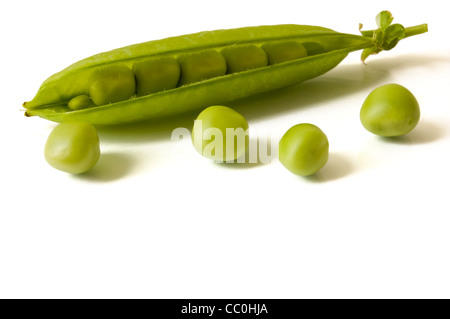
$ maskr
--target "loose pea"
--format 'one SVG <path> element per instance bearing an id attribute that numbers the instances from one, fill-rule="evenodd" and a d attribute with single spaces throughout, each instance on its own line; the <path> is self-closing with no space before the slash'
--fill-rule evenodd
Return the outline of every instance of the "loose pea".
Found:
<path id="1" fill-rule="evenodd" d="M 224 49 L 220 52 L 224 55 L 227 65 L 227 73 L 234 73 L 256 68 L 267 66 L 268 62 L 267 56 L 264 50 L 259 47 L 255 45 L 243 45 L 239 46 L 232 46 Z"/>
<path id="2" fill-rule="evenodd" d="M 306 176 L 314 174 L 324 166 L 328 160 L 329 144 L 327 137 L 322 130 L 312 124 L 304 123 L 293 126 L 284 134 L 279 143 L 279 160 L 288 170 L 297 175 Z"/>
<path id="3" fill-rule="evenodd" d="M 73 174 L 81 174 L 91 169 L 97 162 L 100 156 L 99 139 L 97 135 L 96 130 L 93 125 L 82 122 L 67 122 L 56 126 L 50 134 L 47 140 L 44 153 L 46 161 L 53 167 L 62 171 Z"/>
<path id="4" fill-rule="evenodd" d="M 265 44 L 262 48 L 266 51 L 268 58 L 269 64 L 271 65 L 280 63 L 294 60 L 302 58 L 307 56 L 307 52 L 304 46 L 298 42 L 292 41 L 288 41 L 284 42 L 272 43 Z"/>
<path id="5" fill-rule="evenodd" d="M 94 106 L 96 106 L 95 105 L 88 95 L 80 95 L 75 97 L 68 102 L 68 107 L 72 110 L 79 110 Z"/>
<path id="6" fill-rule="evenodd" d="M 226 60 L 220 53 L 215 50 L 208 50 L 206 51 L 183 55 L 179 58 L 181 69 L 181 75 L 180 84 L 182 85 L 197 82 L 211 78 L 221 76 L 225 74 L 227 69 Z"/>
<path id="7" fill-rule="evenodd" d="M 194 123 L 192 134 L 192 140 L 195 148 L 199 153 L 208 158 L 218 161 L 233 161 L 244 155 L 246 151 L 248 134 L 248 124 L 245 118 L 239 113 L 230 108 L 223 106 L 211 106 L 201 112 Z"/>
<path id="8" fill-rule="evenodd" d="M 137 95 L 142 96 L 174 88 L 177 86 L 180 76 L 180 67 L 176 59 L 169 57 L 167 58 L 154 58 L 138 62 L 133 65 L 133 71 L 135 75 Z"/>
<path id="9" fill-rule="evenodd" d="M 134 74 L 131 69 L 123 65 L 112 66 L 106 67 L 93 71 L 89 78 L 89 89 L 91 98 L 96 105 L 103 105 L 126 100 L 135 94 L 136 86 Z"/>
<path id="10" fill-rule="evenodd" d="M 409 90 L 402 86 L 397 84 L 388 84 L 377 88 L 371 92 L 363 103 L 360 113 L 360 119 L 362 124 L 366 129 L 374 134 L 387 137 L 392 136 L 399 136 L 407 133 L 414 129 L 418 123 L 420 118 L 420 110 L 419 105 L 415 97 Z"/>

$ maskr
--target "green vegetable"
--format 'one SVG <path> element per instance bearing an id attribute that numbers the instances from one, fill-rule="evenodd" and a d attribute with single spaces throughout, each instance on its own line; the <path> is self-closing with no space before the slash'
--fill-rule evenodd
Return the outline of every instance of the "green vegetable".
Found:
<path id="1" fill-rule="evenodd" d="M 314 174 L 324 166 L 328 160 L 329 150 L 329 143 L 326 135 L 316 126 L 312 124 L 304 123 L 293 126 L 284 134 L 279 143 L 279 160 L 288 170 L 297 175 L 304 176 L 308 176 Z"/>
<path id="2" fill-rule="evenodd" d="M 388 25 L 391 20 L 383 18 L 379 20 L 382 28 L 371 31 L 362 31 L 362 35 L 345 34 L 321 27 L 300 25 L 283 25 L 251 27 L 203 32 L 142 43 L 99 54 L 76 63 L 45 80 L 33 100 L 24 104 L 26 116 L 38 116 L 57 122 L 80 121 L 106 125 L 138 121 L 147 119 L 163 117 L 204 108 L 210 105 L 223 104 L 264 92 L 291 85 L 316 77 L 336 67 L 350 52 L 363 49 L 362 60 L 366 59 L 368 55 L 377 53 L 384 49 L 391 49 L 401 39 L 427 31 L 427 26 L 423 25 L 406 29 L 397 25 Z M 80 95 L 88 95 L 98 106 L 72 110 L 68 105 L 69 101 Z"/>
<path id="3" fill-rule="evenodd" d="M 138 62 L 133 65 L 133 69 L 136 80 L 136 88 L 138 96 L 143 96 L 158 92 L 175 88 L 178 83 L 180 75 L 180 67 L 178 62 L 173 58 L 153 58 Z"/>
<path id="4" fill-rule="evenodd" d="M 79 110 L 90 107 L 95 106 L 95 105 L 91 99 L 88 95 L 80 95 L 75 97 L 68 102 L 68 107 L 72 110 Z"/>
<path id="5" fill-rule="evenodd" d="M 99 139 L 97 135 L 96 130 L 91 124 L 79 122 L 69 122 L 60 124 L 53 129 L 48 138 L 45 147 L 45 158 L 48 163 L 55 168 L 62 171 L 73 174 L 81 174 L 91 169 L 97 162 L 100 156 Z"/>
<path id="6" fill-rule="evenodd" d="M 99 69 L 92 72 L 88 80 L 90 96 L 91 96 L 93 102 L 97 105 L 103 105 L 122 101 L 128 99 L 135 94 L 136 86 L 134 74 L 131 69 L 123 65 L 114 65 Z"/>
<path id="7" fill-rule="evenodd" d="M 414 129 L 418 123 L 420 118 L 420 110 L 419 105 L 415 97 L 409 90 L 402 86 L 397 84 L 388 84 L 377 88 L 371 92 L 363 103 L 360 113 L 361 122 L 367 130 L 377 135 L 384 136 L 399 136 L 407 133 Z"/>
<path id="8" fill-rule="evenodd" d="M 289 42 L 285 42 L 271 43 L 264 45 L 263 48 L 267 53 L 268 59 L 270 65 L 281 63 L 306 57 L 308 53 L 305 47 L 298 42 L 290 41 Z"/>
<path id="9" fill-rule="evenodd" d="M 195 149 L 202 155 L 208 158 L 218 161 L 233 161 L 239 158 L 245 154 L 246 150 L 248 134 L 248 124 L 245 118 L 239 113 L 230 108 L 223 106 L 211 106 L 202 111 L 198 116 L 194 124 L 192 132 L 192 139 Z"/>
<path id="10" fill-rule="evenodd" d="M 261 48 L 255 45 L 238 45 L 225 48 L 221 52 L 224 57 L 225 57 L 227 66 L 227 73 L 235 73 L 245 71 L 256 68 L 264 67 L 268 65 L 268 60 L 266 52 Z"/>
<path id="11" fill-rule="evenodd" d="M 205 51 L 199 52 L 184 55 L 179 58 L 181 69 L 180 85 L 184 85 L 203 81 L 208 79 L 225 75 L 227 68 L 226 60 L 220 53 L 214 50 L 209 50 Z"/>

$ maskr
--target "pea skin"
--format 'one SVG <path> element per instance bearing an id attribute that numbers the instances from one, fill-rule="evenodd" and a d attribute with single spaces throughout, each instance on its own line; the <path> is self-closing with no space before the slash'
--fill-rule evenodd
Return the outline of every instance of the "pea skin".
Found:
<path id="1" fill-rule="evenodd" d="M 195 148 L 201 155 L 219 162 L 231 162 L 241 157 L 245 154 L 247 146 L 248 130 L 248 125 L 247 121 L 241 114 L 230 108 L 223 106 L 211 106 L 202 111 L 198 116 L 194 123 L 192 131 L 192 141 Z"/>
<path id="2" fill-rule="evenodd" d="M 363 103 L 360 113 L 361 122 L 366 129 L 372 133 L 380 136 L 391 137 L 398 136 L 406 134 L 415 128 L 419 121 L 420 117 L 420 110 L 419 105 L 415 97 L 409 90 L 402 86 L 397 84 L 389 84 L 378 87 L 371 92 Z"/>
<path id="3" fill-rule="evenodd" d="M 80 174 L 88 171 L 95 166 L 100 156 L 99 139 L 95 127 L 88 123 L 78 122 L 69 122 L 60 124 L 53 129 L 48 138 L 46 143 L 44 152 L 46 161 L 53 167 L 62 171 L 73 174 Z"/>
<path id="4" fill-rule="evenodd" d="M 296 175 L 304 176 L 308 176 L 317 172 L 327 163 L 329 154 L 329 145 L 328 138 L 322 130 L 313 124 L 303 123 L 292 127 L 284 134 L 279 143 L 279 159 L 283 166 Z"/>

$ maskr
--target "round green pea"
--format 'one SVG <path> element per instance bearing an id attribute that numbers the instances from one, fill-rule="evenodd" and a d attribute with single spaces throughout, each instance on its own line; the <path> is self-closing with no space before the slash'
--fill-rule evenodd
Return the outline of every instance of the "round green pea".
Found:
<path id="1" fill-rule="evenodd" d="M 409 90 L 402 86 L 397 84 L 388 84 L 379 87 L 371 92 L 363 103 L 360 113 L 360 119 L 363 126 L 369 131 L 377 135 L 389 137 L 404 135 L 414 129 L 418 123 L 420 118 L 420 110 L 419 105 L 415 97 Z"/>
<path id="2" fill-rule="evenodd" d="M 202 111 L 195 120 L 192 132 L 192 139 L 195 149 L 202 155 L 208 158 L 218 161 L 233 161 L 239 158 L 245 154 L 247 146 L 248 130 L 248 125 L 247 121 L 241 114 L 230 108 L 223 106 L 211 106 Z"/>
<path id="3" fill-rule="evenodd" d="M 89 123 L 79 122 L 68 122 L 60 124 L 53 129 L 48 138 L 46 143 L 44 152 L 46 161 L 53 167 L 62 171 L 73 174 L 79 174 L 89 171 L 97 162 L 100 155 L 99 139 L 95 127 Z"/>
<path id="4" fill-rule="evenodd" d="M 302 123 L 292 127 L 284 134 L 279 143 L 279 160 L 288 170 L 297 175 L 306 176 L 314 174 L 324 166 L 328 160 L 329 152 L 329 145 L 328 138 L 320 128 L 312 124 L 306 123 Z"/>
<path id="5" fill-rule="evenodd" d="M 88 80 L 91 99 L 97 105 L 103 105 L 123 101 L 128 99 L 135 94 L 136 88 L 136 83 L 133 71 L 129 68 L 123 65 L 115 65 L 113 66 L 106 67 L 93 71 Z"/>

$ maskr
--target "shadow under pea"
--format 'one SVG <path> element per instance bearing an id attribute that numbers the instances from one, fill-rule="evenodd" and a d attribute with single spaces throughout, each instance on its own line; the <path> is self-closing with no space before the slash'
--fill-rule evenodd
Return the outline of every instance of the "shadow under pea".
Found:
<path id="1" fill-rule="evenodd" d="M 396 144 L 401 145 L 410 145 L 430 143 L 442 138 L 445 134 L 444 128 L 437 123 L 432 122 L 427 120 L 420 120 L 417 126 L 410 132 L 404 135 L 393 137 L 379 137 L 383 142 Z"/>
<path id="2" fill-rule="evenodd" d="M 307 181 L 315 183 L 321 183 L 328 182 L 340 179 L 345 177 L 349 175 L 354 172 L 355 168 L 354 164 L 351 161 L 348 156 L 340 152 L 330 152 L 328 161 L 323 168 L 314 174 L 309 176 L 304 177 Z"/>
<path id="3" fill-rule="evenodd" d="M 85 173 L 73 176 L 75 178 L 88 181 L 97 182 L 111 182 L 122 178 L 130 173 L 133 169 L 136 163 L 134 157 L 129 155 L 125 153 L 113 152 L 106 152 L 102 153 L 96 165 L 89 171 Z"/>
<path id="4" fill-rule="evenodd" d="M 242 157 L 238 159 L 233 162 L 216 162 L 221 168 L 232 169 L 246 169 L 258 167 L 270 164 L 274 159 L 278 157 L 277 150 L 277 144 L 279 143 L 274 144 L 272 140 L 267 137 L 262 137 L 254 136 L 250 137 L 247 143 L 246 153 Z"/>

